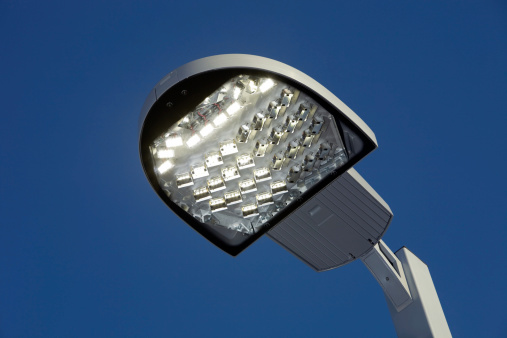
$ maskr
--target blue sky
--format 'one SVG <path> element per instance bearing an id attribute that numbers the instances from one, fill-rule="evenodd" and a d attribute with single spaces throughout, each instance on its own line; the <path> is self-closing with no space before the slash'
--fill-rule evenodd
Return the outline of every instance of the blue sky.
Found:
<path id="1" fill-rule="evenodd" d="M 177 336 L 297 336 L 390 337 L 396 335 L 380 287 L 360 261 L 325 273 L 316 273 L 266 237 L 259 240 L 235 259 L 222 252 L 173 215 L 153 192 L 143 174 L 138 157 L 137 120 L 146 95 L 165 74 L 191 60 L 215 54 L 236 53 L 255 54 L 278 60 L 297 68 L 319 81 L 360 115 L 377 135 L 379 148 L 356 166 L 361 174 L 390 205 L 395 217 L 383 240 L 394 250 L 406 246 L 428 264 L 452 333 L 458 337 L 506 336 L 505 310 L 506 252 L 502 239 L 507 235 L 507 196 L 505 146 L 507 75 L 507 4 L 501 1 L 313 2 L 170 2 L 39 2 L 3 0 L 0 4 L 0 96 L 3 104 L 0 131 L 0 337 L 75 337 L 108 336 L 160 337 Z"/>

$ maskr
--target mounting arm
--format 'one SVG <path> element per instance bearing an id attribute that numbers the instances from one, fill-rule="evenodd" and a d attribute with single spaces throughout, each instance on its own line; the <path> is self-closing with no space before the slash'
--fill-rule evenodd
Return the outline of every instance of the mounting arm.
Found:
<path id="1" fill-rule="evenodd" d="M 377 280 L 383 289 L 396 331 L 399 337 L 452 337 L 427 265 L 405 247 L 401 248 L 394 254 L 381 239 L 368 253 L 360 258 Z"/>

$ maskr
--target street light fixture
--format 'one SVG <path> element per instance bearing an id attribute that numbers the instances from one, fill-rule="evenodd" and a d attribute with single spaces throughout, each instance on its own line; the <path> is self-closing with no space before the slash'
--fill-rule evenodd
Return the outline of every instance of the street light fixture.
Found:
<path id="1" fill-rule="evenodd" d="M 400 337 L 424 336 L 451 337 L 450 332 L 427 266 L 405 247 L 394 254 L 381 239 L 390 223 L 393 215 L 388 205 L 352 167 L 378 146 L 375 135 L 353 111 L 316 81 L 294 68 L 270 59 L 248 55 L 219 55 L 190 62 L 167 75 L 151 91 L 143 106 L 139 123 L 139 148 L 142 166 L 152 187 L 168 207 L 203 236 L 234 257 L 268 231 L 269 237 L 317 271 L 330 270 L 360 258 L 383 288 L 396 330 Z"/>
<path id="2" fill-rule="evenodd" d="M 203 236 L 231 255 L 236 255 L 281 221 L 298 217 L 298 208 L 312 198 L 378 146 L 374 134 L 357 115 L 334 95 L 310 77 L 287 65 L 270 59 L 249 55 L 219 55 L 190 62 L 167 75 L 153 88 L 142 109 L 139 134 L 139 150 L 144 171 L 152 187 L 168 207 Z M 380 229 L 350 254 L 358 256 L 377 243 L 385 229 Z"/>

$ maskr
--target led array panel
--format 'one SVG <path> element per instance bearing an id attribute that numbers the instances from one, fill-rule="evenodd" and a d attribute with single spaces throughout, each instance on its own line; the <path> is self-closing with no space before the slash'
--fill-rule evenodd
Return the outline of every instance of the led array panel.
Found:
<path id="1" fill-rule="evenodd" d="M 152 158 L 159 183 L 171 200 L 191 215 L 211 226 L 219 226 L 242 233 L 251 234 L 261 228 L 275 214 L 284 208 L 331 171 L 343 165 L 348 159 L 334 117 L 303 92 L 286 84 L 267 77 L 250 76 L 246 74 L 232 78 L 211 94 L 193 110 L 153 141 L 151 148 Z"/>

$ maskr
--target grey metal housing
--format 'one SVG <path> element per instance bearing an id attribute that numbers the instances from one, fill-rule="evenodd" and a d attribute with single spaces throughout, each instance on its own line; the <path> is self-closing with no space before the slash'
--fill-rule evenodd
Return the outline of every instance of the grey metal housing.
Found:
<path id="1" fill-rule="evenodd" d="M 316 271 L 324 271 L 344 265 L 367 253 L 382 237 L 387 229 L 393 217 L 392 211 L 387 204 L 359 174 L 352 168 L 335 180 L 268 232 L 268 236 L 300 259 Z"/>

